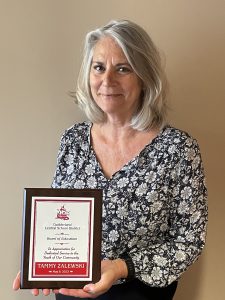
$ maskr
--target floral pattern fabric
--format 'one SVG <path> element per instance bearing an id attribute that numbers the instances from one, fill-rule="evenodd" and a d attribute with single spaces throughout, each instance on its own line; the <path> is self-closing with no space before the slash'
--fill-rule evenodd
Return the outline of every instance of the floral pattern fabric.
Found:
<path id="1" fill-rule="evenodd" d="M 170 126 L 165 126 L 156 138 L 147 145 L 138 155 L 125 165 L 109 179 L 105 177 L 91 144 L 90 140 L 91 122 L 84 122 L 68 128 L 62 137 L 57 162 L 57 166 L 52 186 L 54 188 L 99 188 L 103 190 L 102 258 L 115 259 L 125 252 L 132 258 L 135 268 L 135 276 L 142 281 L 152 286 L 161 287 L 166 286 L 179 278 L 184 271 L 198 258 L 204 246 L 205 241 L 207 217 L 207 204 L 206 200 L 207 194 L 201 157 L 198 144 L 193 138 L 186 133 Z"/>

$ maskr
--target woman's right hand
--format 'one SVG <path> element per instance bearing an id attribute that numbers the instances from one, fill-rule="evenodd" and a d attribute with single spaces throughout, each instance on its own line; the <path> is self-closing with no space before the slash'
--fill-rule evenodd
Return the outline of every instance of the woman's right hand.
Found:
<path id="1" fill-rule="evenodd" d="M 13 288 L 15 291 L 19 289 L 20 289 L 20 271 L 19 271 L 15 279 L 14 280 L 13 284 Z M 39 290 L 37 289 L 31 289 L 31 293 L 35 296 L 38 296 L 39 294 Z M 43 289 L 42 291 L 45 296 L 48 296 L 50 294 L 50 290 L 48 289 Z"/>

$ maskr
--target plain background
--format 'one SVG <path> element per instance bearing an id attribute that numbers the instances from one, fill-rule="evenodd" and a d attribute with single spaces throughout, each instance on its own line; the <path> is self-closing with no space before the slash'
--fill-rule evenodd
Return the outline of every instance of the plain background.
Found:
<path id="1" fill-rule="evenodd" d="M 85 118 L 67 94 L 74 89 L 81 59 L 83 40 L 85 33 L 113 19 L 125 18 L 135 21 L 145 28 L 161 51 L 170 83 L 170 118 L 173 125 L 187 131 L 199 141 L 207 177 L 209 192 L 209 220 L 207 246 L 198 262 L 187 271 L 181 279 L 175 300 L 204 300 L 225 299 L 224 283 L 225 275 L 225 222 L 224 181 L 225 165 L 224 160 L 225 140 L 225 0 L 129 0 L 116 0 L 112 1 L 100 0 L 91 1 L 83 0 L 0 0 L 0 136 L 1 140 L 0 149 L 0 180 L 1 202 L 0 229 L 0 298 L 6 300 L 24 300 L 33 299 L 29 291 L 12 292 L 12 282 L 19 268 L 20 262 L 21 224 L 23 191 L 23 187 L 49 187 L 54 172 L 60 137 L 64 129 Z M 43 295 L 38 299 L 46 299 Z"/>

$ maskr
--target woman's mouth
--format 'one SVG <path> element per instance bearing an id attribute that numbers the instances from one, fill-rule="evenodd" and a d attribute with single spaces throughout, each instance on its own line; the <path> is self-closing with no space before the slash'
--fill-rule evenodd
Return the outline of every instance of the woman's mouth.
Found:
<path id="1" fill-rule="evenodd" d="M 103 97 L 106 98 L 112 98 L 121 96 L 122 94 L 113 93 L 107 94 L 99 93 L 98 95 Z"/>

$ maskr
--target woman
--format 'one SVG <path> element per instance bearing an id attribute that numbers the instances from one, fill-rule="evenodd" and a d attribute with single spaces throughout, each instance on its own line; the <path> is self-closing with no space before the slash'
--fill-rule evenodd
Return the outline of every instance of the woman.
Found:
<path id="1" fill-rule="evenodd" d="M 199 256 L 204 246 L 207 218 L 206 193 L 202 163 L 198 145 L 196 141 L 186 133 L 169 126 L 166 121 L 167 107 L 165 93 L 165 77 L 161 67 L 159 54 L 151 39 L 143 29 L 133 22 L 124 20 L 111 22 L 105 26 L 89 33 L 86 38 L 83 63 L 79 77 L 76 96 L 78 104 L 85 112 L 90 121 L 75 125 L 66 131 L 62 138 L 58 158 L 58 162 L 52 188 L 102 188 L 104 193 L 103 206 L 102 260 L 102 276 L 99 282 L 86 285 L 83 289 L 62 289 L 55 291 L 57 300 L 65 300 L 83 298 L 112 299 L 172 299 L 176 289 L 177 281 L 182 274 Z M 19 277 L 15 281 L 14 288 L 18 289 Z M 33 294 L 37 295 L 39 290 L 33 290 Z M 49 294 L 49 290 L 43 290 L 44 294 Z"/>

